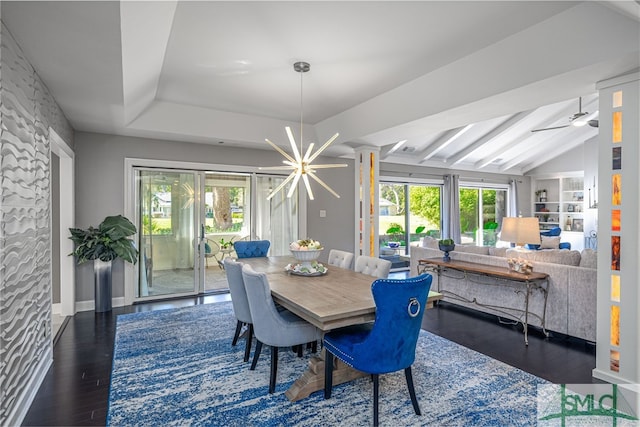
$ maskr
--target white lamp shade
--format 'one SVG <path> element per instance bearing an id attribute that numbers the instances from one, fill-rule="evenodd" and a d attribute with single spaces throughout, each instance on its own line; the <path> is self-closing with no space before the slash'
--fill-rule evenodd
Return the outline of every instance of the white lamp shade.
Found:
<path id="1" fill-rule="evenodd" d="M 526 244 L 540 244 L 541 242 L 539 224 L 538 218 L 534 217 L 505 217 L 503 219 L 500 240 L 513 243 L 520 246 Z"/>

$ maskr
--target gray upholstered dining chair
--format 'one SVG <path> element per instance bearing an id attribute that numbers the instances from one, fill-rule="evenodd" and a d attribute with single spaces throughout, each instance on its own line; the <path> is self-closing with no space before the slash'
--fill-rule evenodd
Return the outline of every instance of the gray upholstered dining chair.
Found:
<path id="1" fill-rule="evenodd" d="M 232 301 L 233 308 L 237 321 L 235 332 L 232 342 L 232 346 L 236 345 L 241 333 L 242 327 L 246 325 L 247 329 L 245 336 L 246 341 L 245 346 L 244 360 L 246 363 L 249 359 L 253 336 L 253 324 L 245 287 L 242 271 L 243 264 L 227 256 L 223 261 Z"/>
<path id="2" fill-rule="evenodd" d="M 331 249 L 329 253 L 328 264 L 331 265 L 350 270 L 354 256 L 354 253 L 333 249 Z"/>
<path id="3" fill-rule="evenodd" d="M 255 272 L 250 265 L 244 265 L 242 271 L 253 322 L 257 344 L 250 370 L 254 370 L 258 360 L 263 344 L 271 346 L 271 363 L 269 389 L 269 393 L 274 393 L 277 374 L 278 347 L 287 347 L 300 346 L 320 339 L 320 334 L 316 327 L 288 311 L 278 311 L 272 298 L 267 276 L 263 273 Z"/>
<path id="4" fill-rule="evenodd" d="M 354 267 L 354 271 L 380 278 L 387 278 L 391 268 L 393 262 L 379 258 L 361 255 L 356 258 Z"/>

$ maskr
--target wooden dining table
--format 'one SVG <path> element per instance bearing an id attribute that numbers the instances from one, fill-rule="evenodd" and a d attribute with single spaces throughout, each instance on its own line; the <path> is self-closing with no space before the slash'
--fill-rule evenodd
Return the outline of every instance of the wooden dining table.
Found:
<path id="1" fill-rule="evenodd" d="M 366 323 L 374 320 L 376 307 L 371 291 L 371 285 L 377 278 L 350 270 L 328 265 L 326 274 L 314 276 L 295 275 L 284 270 L 286 266 L 297 262 L 293 257 L 285 256 L 238 259 L 242 263 L 250 265 L 255 271 L 265 273 L 268 279 L 274 301 L 324 332 L 338 328 Z M 285 393 L 289 400 L 294 401 L 307 397 L 313 392 L 324 388 L 324 359 L 322 354 L 311 358 L 308 368 Z M 338 362 L 334 367 L 334 384 L 339 384 L 366 375 Z M 429 292 L 427 307 L 432 307 L 435 301 L 441 300 L 442 295 L 436 292 Z"/>

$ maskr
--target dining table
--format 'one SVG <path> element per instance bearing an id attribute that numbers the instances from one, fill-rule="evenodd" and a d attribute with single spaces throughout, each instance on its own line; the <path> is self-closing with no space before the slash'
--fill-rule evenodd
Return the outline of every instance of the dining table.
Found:
<path id="1" fill-rule="evenodd" d="M 296 274 L 286 267 L 294 265 L 299 261 L 290 256 L 270 256 L 268 257 L 242 258 L 237 261 L 250 265 L 257 272 L 265 273 L 269 282 L 273 299 L 278 304 L 315 326 L 324 333 L 334 329 L 366 323 L 374 321 L 376 308 L 370 287 L 376 278 L 353 270 L 327 265 L 325 273 L 312 275 Z M 306 370 L 285 393 L 289 401 L 296 401 L 324 388 L 324 351 L 318 356 L 312 357 Z M 333 376 L 334 384 L 340 384 L 366 375 L 336 360 Z M 435 302 L 443 298 L 438 292 L 430 292 L 427 301 L 427 308 L 433 307 Z"/>

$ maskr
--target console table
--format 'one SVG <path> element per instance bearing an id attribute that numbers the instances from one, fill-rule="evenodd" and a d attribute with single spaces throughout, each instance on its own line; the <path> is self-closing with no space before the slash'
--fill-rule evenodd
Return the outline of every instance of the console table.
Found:
<path id="1" fill-rule="evenodd" d="M 503 314 L 523 324 L 525 345 L 528 345 L 528 323 L 530 315 L 537 317 L 541 322 L 543 332 L 548 338 L 548 333 L 545 328 L 545 320 L 549 280 L 548 273 L 534 272 L 527 274 L 515 272 L 507 268 L 454 260 L 444 261 L 440 257 L 418 260 L 418 274 L 428 271 L 438 273 L 438 292 L 451 298 L 486 307 Z M 519 308 L 485 304 L 478 302 L 475 298 L 469 299 L 441 288 L 441 276 L 446 275 L 449 270 L 463 273 L 461 279 L 467 279 L 479 285 L 492 285 L 516 287 L 516 292 L 524 295 L 524 310 Z M 544 296 L 542 314 L 532 313 L 529 308 L 529 298 L 534 291 L 540 291 Z M 488 278 L 490 281 L 472 280 L 472 276 Z M 510 312 L 522 313 L 520 317 Z M 446 276 L 456 278 L 454 276 Z"/>

